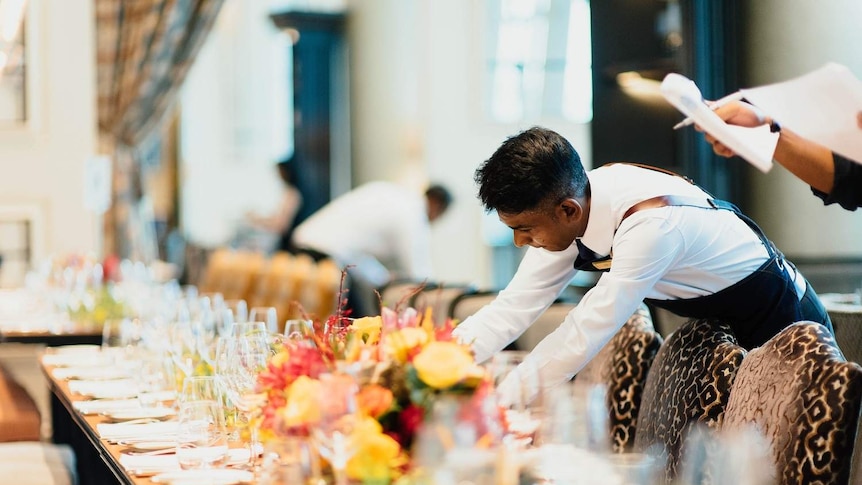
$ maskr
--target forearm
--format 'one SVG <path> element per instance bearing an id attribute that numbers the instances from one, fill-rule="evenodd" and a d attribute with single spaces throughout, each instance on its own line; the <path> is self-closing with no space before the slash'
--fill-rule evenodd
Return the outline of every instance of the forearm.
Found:
<path id="1" fill-rule="evenodd" d="M 816 189 L 827 194 L 832 191 L 834 183 L 834 163 L 832 153 L 828 148 L 806 139 L 783 127 L 774 155 L 774 159 L 797 177 Z"/>

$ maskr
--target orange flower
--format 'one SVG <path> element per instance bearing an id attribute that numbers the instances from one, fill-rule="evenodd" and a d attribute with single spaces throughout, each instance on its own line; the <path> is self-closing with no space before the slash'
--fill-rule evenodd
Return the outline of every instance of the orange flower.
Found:
<path id="1" fill-rule="evenodd" d="M 391 391 L 379 385 L 373 384 L 363 387 L 356 396 L 359 409 L 365 414 L 376 419 L 385 414 L 391 409 L 394 399 Z"/>

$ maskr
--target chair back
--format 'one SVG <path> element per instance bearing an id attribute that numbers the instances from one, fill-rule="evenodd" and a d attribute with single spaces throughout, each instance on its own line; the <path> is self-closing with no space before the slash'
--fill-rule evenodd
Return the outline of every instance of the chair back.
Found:
<path id="1" fill-rule="evenodd" d="M 824 326 L 813 322 L 798 322 L 786 328 L 763 345 L 749 352 L 738 371 L 724 417 L 723 430 L 730 431 L 754 425 L 770 443 L 774 462 L 774 483 L 782 485 L 820 483 L 838 484 L 859 483 L 850 481 L 853 454 L 862 400 L 862 367 L 854 362 L 847 362 L 839 351 L 831 334 Z"/>
<path id="2" fill-rule="evenodd" d="M 701 425 L 714 430 L 719 428 L 729 398 L 731 387 L 746 351 L 740 346 L 729 325 L 719 322 L 704 320 L 690 320 L 670 335 L 660 347 L 647 376 L 642 396 L 634 447 L 635 451 L 642 452 L 656 446 L 663 447 L 667 459 L 665 473 L 667 482 L 672 482 L 677 475 L 685 437 L 692 426 Z"/>
<path id="3" fill-rule="evenodd" d="M 643 391 L 647 375 L 662 342 L 662 337 L 654 330 L 649 311 L 643 304 L 605 346 L 576 376 L 573 386 L 585 390 L 595 385 L 604 385 L 607 389 L 606 397 L 609 414 L 608 419 L 611 449 L 617 453 L 630 452 L 633 448 Z"/>
<path id="4" fill-rule="evenodd" d="M 420 311 L 431 307 L 433 320 L 438 323 L 444 322 L 449 316 L 449 310 L 454 300 L 461 295 L 475 292 L 476 290 L 474 286 L 467 284 L 443 284 L 430 287 L 424 287 L 413 297 L 413 306 Z"/>
<path id="5" fill-rule="evenodd" d="M 530 351 L 542 340 L 548 335 L 559 327 L 569 313 L 576 307 L 576 303 L 557 301 L 548 307 L 543 314 L 538 317 L 515 341 L 517 349 Z"/>
<path id="6" fill-rule="evenodd" d="M 841 309 L 827 307 L 829 317 L 832 323 L 835 334 L 835 338 L 846 360 L 858 363 L 862 363 L 862 305 L 855 308 Z"/>
<path id="7" fill-rule="evenodd" d="M 498 292 L 495 290 L 482 290 L 463 294 L 458 296 L 451 302 L 449 310 L 449 316 L 457 321 L 462 322 L 467 318 L 477 312 L 482 308 L 493 301 L 497 296 Z"/>
<path id="8" fill-rule="evenodd" d="M 401 309 L 414 306 L 415 296 L 424 289 L 431 288 L 437 286 L 432 283 L 410 279 L 398 279 L 390 282 L 377 290 L 380 296 L 380 300 L 379 305 L 392 309 Z M 378 308 L 378 313 L 383 309 Z"/>

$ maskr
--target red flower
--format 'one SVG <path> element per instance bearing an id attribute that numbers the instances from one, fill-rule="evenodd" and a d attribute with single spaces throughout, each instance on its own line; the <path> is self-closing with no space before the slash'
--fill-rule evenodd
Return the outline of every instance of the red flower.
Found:
<path id="1" fill-rule="evenodd" d="M 423 422 L 424 414 L 424 409 L 414 404 L 410 404 L 402 410 L 398 417 L 398 429 L 394 430 L 395 438 L 401 445 L 403 449 L 408 449 L 416 433 Z"/>

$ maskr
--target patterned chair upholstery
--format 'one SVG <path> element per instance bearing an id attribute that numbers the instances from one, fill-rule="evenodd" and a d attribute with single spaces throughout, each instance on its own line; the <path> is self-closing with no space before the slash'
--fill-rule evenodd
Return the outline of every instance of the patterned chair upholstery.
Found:
<path id="1" fill-rule="evenodd" d="M 611 449 L 617 453 L 632 451 L 634 444 L 642 395 L 647 374 L 660 347 L 662 339 L 653 327 L 652 320 L 646 306 L 642 306 L 633 314 L 622 328 L 608 343 L 576 376 L 573 385 L 577 388 L 585 389 L 598 384 L 607 385 L 607 404 L 609 412 L 609 428 Z"/>
<path id="2" fill-rule="evenodd" d="M 783 485 L 798 484 L 850 484 L 851 463 L 862 401 L 862 367 L 854 362 L 847 362 L 839 351 L 831 334 L 821 325 L 811 322 L 800 322 L 790 326 L 761 346 L 748 354 L 738 372 L 724 417 L 723 430 L 730 431 L 754 425 L 770 443 L 775 464 L 775 483 Z"/>
<path id="3" fill-rule="evenodd" d="M 848 361 L 862 363 L 862 309 L 850 310 L 835 309 L 827 307 L 828 313 L 832 323 L 835 333 L 835 338 L 843 354 Z"/>
<path id="4" fill-rule="evenodd" d="M 672 482 L 679 471 L 680 460 L 686 435 L 693 426 L 703 426 L 714 431 L 720 427 L 723 415 L 737 371 L 746 353 L 727 324 L 705 320 L 690 320 L 670 335 L 660 348 L 651 367 L 645 383 L 635 440 L 635 451 L 643 452 L 657 445 L 663 447 L 667 459 L 665 473 L 668 482 Z"/>

